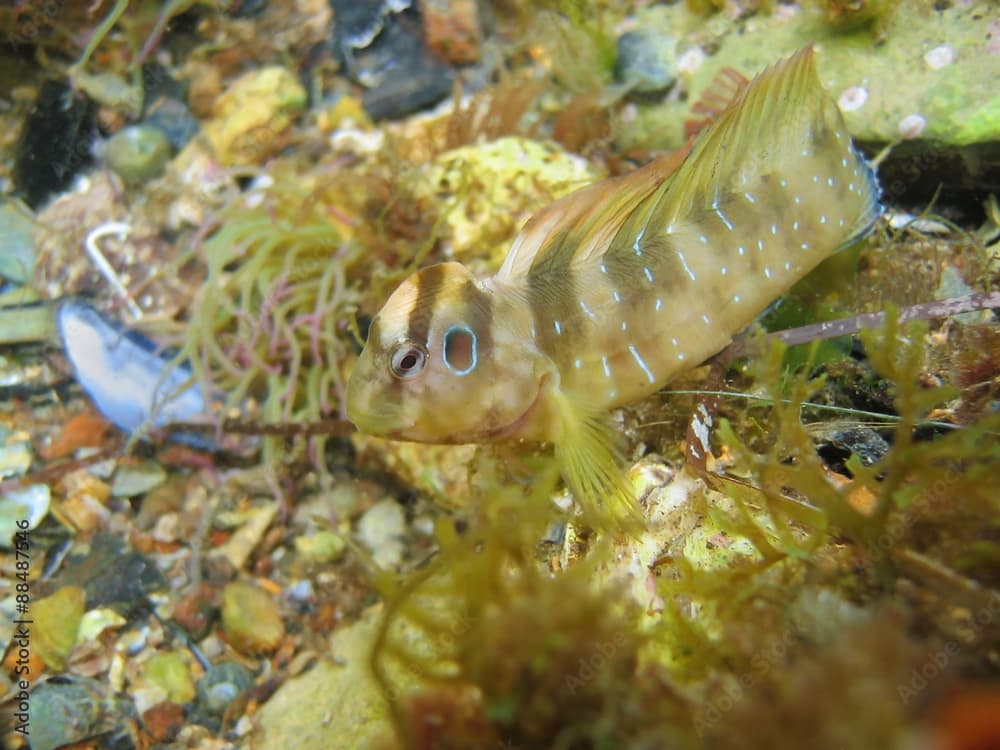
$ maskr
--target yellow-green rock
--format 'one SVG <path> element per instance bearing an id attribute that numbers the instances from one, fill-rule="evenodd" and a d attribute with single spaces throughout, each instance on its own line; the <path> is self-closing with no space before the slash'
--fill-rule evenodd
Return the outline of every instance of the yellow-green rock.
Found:
<path id="1" fill-rule="evenodd" d="M 277 604 L 268 593 L 249 583 L 235 582 L 227 585 L 223 591 L 222 616 L 223 627 L 229 643 L 241 653 L 255 655 L 271 652 L 277 647 L 284 635 L 284 626 L 279 613 Z"/>
<path id="2" fill-rule="evenodd" d="M 291 72 L 281 67 L 273 66 L 249 72 L 233 83 L 216 104 L 214 118 L 205 125 L 204 132 L 215 151 L 215 155 L 224 166 L 257 165 L 279 151 L 284 144 L 284 136 L 296 116 L 305 110 L 306 91 Z"/>
<path id="3" fill-rule="evenodd" d="M 444 234 L 454 257 L 461 260 L 470 257 L 487 258 L 497 266 L 508 251 L 512 238 L 531 215 L 557 198 L 594 181 L 600 177 L 585 159 L 571 154 L 552 144 L 511 136 L 486 143 L 461 147 L 441 154 L 420 177 L 414 189 L 419 196 L 433 196 L 442 206 L 444 217 Z"/>
<path id="4" fill-rule="evenodd" d="M 151 683 L 165 690 L 170 700 L 176 703 L 184 703 L 194 699 L 196 692 L 188 664 L 178 652 L 164 652 L 153 655 L 146 664 L 144 670 L 144 676 Z"/>
<path id="5" fill-rule="evenodd" d="M 308 536 L 302 536 L 295 539 L 295 547 L 302 556 L 312 562 L 319 563 L 327 563 L 338 559 L 343 555 L 346 545 L 342 537 L 333 532 L 324 530 Z"/>
<path id="6" fill-rule="evenodd" d="M 60 671 L 64 668 L 65 660 L 76 643 L 79 626 L 85 610 L 86 595 L 82 588 L 67 586 L 47 597 L 39 600 L 31 605 L 29 615 L 33 621 L 32 641 L 37 653 L 51 670 Z"/>

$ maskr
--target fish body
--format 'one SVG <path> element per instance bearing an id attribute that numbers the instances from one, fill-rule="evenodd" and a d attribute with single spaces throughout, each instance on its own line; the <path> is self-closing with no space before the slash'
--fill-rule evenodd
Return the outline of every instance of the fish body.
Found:
<path id="1" fill-rule="evenodd" d="M 875 177 L 852 145 L 839 110 L 818 81 L 811 47 L 759 74 L 697 139 L 680 165 L 667 157 L 625 176 L 596 183 L 556 201 L 528 221 L 496 276 L 477 281 L 460 263 L 445 263 L 420 270 L 399 287 L 373 321 L 368 341 L 348 384 L 347 415 L 364 431 L 393 438 L 429 442 L 481 442 L 517 437 L 554 443 L 567 482 L 587 508 L 605 504 L 626 512 L 632 503 L 621 481 L 614 438 L 605 418 L 606 410 L 653 393 L 673 377 L 721 350 L 766 307 L 825 258 L 868 232 L 881 211 Z"/>

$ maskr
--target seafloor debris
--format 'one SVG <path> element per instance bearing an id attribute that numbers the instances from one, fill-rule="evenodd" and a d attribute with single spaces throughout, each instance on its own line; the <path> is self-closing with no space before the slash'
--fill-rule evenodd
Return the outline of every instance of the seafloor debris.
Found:
<path id="1" fill-rule="evenodd" d="M 2 700 L 19 699 L 18 679 L 28 680 L 32 745 L 185 748 L 536 748 L 959 747 L 996 745 L 1000 580 L 995 522 L 1000 512 L 1000 335 L 994 310 L 894 328 L 810 346 L 763 345 L 722 372 L 706 366 L 681 374 L 664 391 L 611 415 L 649 528 L 619 540 L 581 526 L 545 446 L 419 446 L 343 434 L 343 389 L 374 312 L 413 269 L 455 256 L 489 274 L 526 218 L 580 181 L 627 173 L 683 143 L 707 86 L 726 67 L 746 76 L 812 42 L 821 77 L 869 158 L 906 135 L 877 166 L 892 219 L 879 224 L 870 246 L 842 253 L 800 285 L 763 321 L 774 330 L 998 288 L 1000 213 L 997 208 L 999 29 L 991 0 L 702 0 L 689 3 L 472 1 L 23 2 L 0 8 L 0 326 L 0 627 Z M 170 416 L 150 408 L 159 395 L 177 394 L 174 417 L 205 407 L 232 427 L 273 430 L 248 453 L 201 452 L 163 440 L 125 441 L 80 391 L 96 380 L 95 404 L 153 428 Z M 172 145 L 160 176 L 122 181 L 101 146 L 133 126 L 160 128 Z M 616 41 L 643 35 L 658 93 L 631 97 L 616 76 Z M 62 299 L 95 347 L 69 347 L 72 373 L 58 353 L 55 307 Z M 115 325 L 115 317 L 180 350 L 193 375 Z M 23 660 L 16 630 L 19 585 L 30 590 L 31 643 Z M 685 433 L 693 414 L 703 465 L 686 466 Z M 142 390 L 113 370 L 121 361 L 141 371 Z M 39 208 L 34 216 L 13 203 L 18 192 Z"/>

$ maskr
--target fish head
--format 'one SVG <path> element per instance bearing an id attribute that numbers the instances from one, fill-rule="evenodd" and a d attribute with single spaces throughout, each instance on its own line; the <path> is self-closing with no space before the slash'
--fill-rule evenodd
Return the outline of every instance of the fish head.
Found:
<path id="1" fill-rule="evenodd" d="M 394 291 L 370 326 L 368 339 L 348 382 L 346 397 L 348 418 L 364 433 L 394 439 L 433 443 L 487 442 L 515 433 L 539 398 L 539 381 L 534 372 L 531 348 L 522 335 L 502 321 L 495 291 L 476 281 L 461 263 L 443 263 L 419 270 Z"/>

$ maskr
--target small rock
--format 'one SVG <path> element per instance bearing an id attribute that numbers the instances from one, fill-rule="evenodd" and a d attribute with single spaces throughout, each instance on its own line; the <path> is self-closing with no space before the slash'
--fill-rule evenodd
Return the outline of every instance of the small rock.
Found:
<path id="1" fill-rule="evenodd" d="M 163 132 L 175 151 L 180 151 L 200 130 L 202 126 L 183 102 L 172 98 L 165 98 L 157 101 L 151 108 L 145 118 L 146 124 Z"/>
<path id="2" fill-rule="evenodd" d="M 120 465 L 115 472 L 111 487 L 111 493 L 113 497 L 124 497 L 129 498 L 142 495 L 163 484 L 166 479 L 166 472 L 160 464 L 152 461 L 145 461 L 137 464 L 124 463 Z"/>
<path id="3" fill-rule="evenodd" d="M 362 98 L 365 109 L 373 119 L 397 119 L 436 103 L 452 92 L 453 76 L 450 68 L 428 49 L 421 35 L 419 17 L 411 11 L 401 14 L 395 11 L 408 7 L 408 1 L 355 3 L 350 0 L 334 0 L 334 45 L 343 60 L 347 76 L 366 88 Z"/>
<path id="4" fill-rule="evenodd" d="M 217 615 L 219 607 L 218 603 L 219 593 L 218 589 L 207 583 L 202 582 L 197 589 L 183 596 L 175 605 L 172 615 L 175 622 L 186 631 L 191 638 L 197 641 L 207 634 L 209 628 Z"/>
<path id="5" fill-rule="evenodd" d="M 918 114 L 912 114 L 905 117 L 900 121 L 898 129 L 901 137 L 908 140 L 914 139 L 920 136 L 926 128 L 927 122 L 925 118 Z"/>
<path id="6" fill-rule="evenodd" d="M 0 277 L 18 284 L 27 284 L 33 280 L 36 256 L 36 251 L 33 235 L 35 223 L 34 218 L 29 211 L 18 207 L 15 202 L 4 202 L 0 207 Z"/>
<path id="7" fill-rule="evenodd" d="M 104 607 L 89 610 L 82 617 L 78 628 L 77 639 L 81 643 L 98 638 L 104 631 L 114 628 L 120 628 L 126 624 L 128 620 L 112 609 Z"/>
<path id="8" fill-rule="evenodd" d="M 277 153 L 283 147 L 285 133 L 291 127 L 293 119 L 305 109 L 307 96 L 306 91 L 291 72 L 281 67 L 271 66 L 248 72 L 234 82 L 230 88 L 219 98 L 214 107 L 214 118 L 204 125 L 204 133 L 213 147 L 222 166 L 257 165 Z"/>
<path id="9" fill-rule="evenodd" d="M 171 155 L 171 145 L 166 135 L 159 129 L 149 125 L 134 125 L 123 128 L 107 142 L 106 158 L 109 167 L 129 185 L 136 185 L 144 183 L 161 175 Z"/>
<path id="10" fill-rule="evenodd" d="M 162 702 L 153 706 L 142 714 L 143 725 L 155 741 L 159 743 L 168 743 L 175 739 L 177 735 L 185 725 L 185 713 L 183 707 L 174 702 Z"/>
<path id="11" fill-rule="evenodd" d="M 339 559 L 344 553 L 346 545 L 342 537 L 331 531 L 324 530 L 308 536 L 300 536 L 295 539 L 296 550 L 307 560 L 314 563 L 328 563 Z"/>
<path id="12" fill-rule="evenodd" d="M 91 737 L 98 731 L 102 713 L 103 696 L 100 688 L 95 681 L 78 679 L 68 683 L 46 682 L 36 687 L 31 695 L 29 711 L 32 750 L 51 750 L 80 742 Z"/>
<path id="13" fill-rule="evenodd" d="M 143 674 L 147 681 L 164 689 L 170 701 L 177 703 L 184 703 L 195 699 L 196 691 L 189 665 L 180 653 L 174 652 L 161 652 L 153 655 L 144 665 Z"/>
<path id="14" fill-rule="evenodd" d="M 137 607 L 145 605 L 148 594 L 165 586 L 165 580 L 157 567 L 150 559 L 135 551 L 126 551 L 124 544 L 119 538 L 109 535 L 98 535 L 91 541 L 90 552 L 85 556 L 73 556 L 65 567 L 61 578 L 64 583 L 81 586 L 87 593 L 87 607 L 93 608 L 109 606 L 126 616 Z"/>
<path id="15" fill-rule="evenodd" d="M 25 474 L 33 460 L 30 444 L 27 440 L 19 440 L 15 439 L 5 445 L 0 446 L 0 478 L 8 478 Z"/>
<path id="16" fill-rule="evenodd" d="M 226 585 L 222 595 L 222 621 L 224 630 L 229 641 L 237 650 L 244 654 L 255 655 L 272 652 L 277 647 L 284 636 L 285 629 L 276 604 L 268 593 L 250 583 L 234 582 Z"/>
<path id="17" fill-rule="evenodd" d="M 15 535 L 20 531 L 30 531 L 38 525 L 48 512 L 51 500 L 51 492 L 48 485 L 39 484 L 8 491 L 0 499 L 0 547 L 13 548 Z"/>
<path id="18" fill-rule="evenodd" d="M 358 521 L 358 537 L 362 544 L 370 551 L 377 566 L 383 569 L 389 570 L 397 568 L 401 561 L 404 549 L 403 539 L 406 532 L 406 523 L 403 509 L 395 500 L 387 499 L 374 504 Z"/>
<path id="19" fill-rule="evenodd" d="M 94 107 L 90 100 L 73 91 L 64 81 L 49 81 L 43 85 L 31 110 L 23 125 L 16 149 L 14 169 L 14 181 L 18 192 L 32 208 L 36 208 L 50 196 L 67 188 L 77 173 L 92 161 L 90 149 L 94 134 Z"/>
<path id="20" fill-rule="evenodd" d="M 483 35 L 480 20 L 480 4 L 475 0 L 423 0 L 420 4 L 420 10 L 424 23 L 425 38 L 429 47 L 440 56 L 451 63 L 459 65 L 471 64 L 479 60 L 481 53 L 480 47 Z"/>
<path id="21" fill-rule="evenodd" d="M 236 662 L 226 662 L 212 666 L 208 669 L 197 685 L 198 710 L 210 716 L 221 716 L 230 706 L 237 699 L 253 685 L 254 679 L 253 674 L 246 668 Z"/>
<path id="22" fill-rule="evenodd" d="M 618 38 L 615 71 L 616 78 L 630 90 L 640 94 L 654 94 L 666 91 L 676 81 L 676 39 L 666 34 L 650 29 L 637 29 L 623 34 Z"/>
<path id="23" fill-rule="evenodd" d="M 76 643 L 80 623 L 84 613 L 86 598 L 83 589 L 73 586 L 65 586 L 49 596 L 32 603 L 30 609 L 30 615 L 34 625 L 32 635 L 33 647 L 49 668 L 56 671 L 62 671 L 65 660 Z"/>

